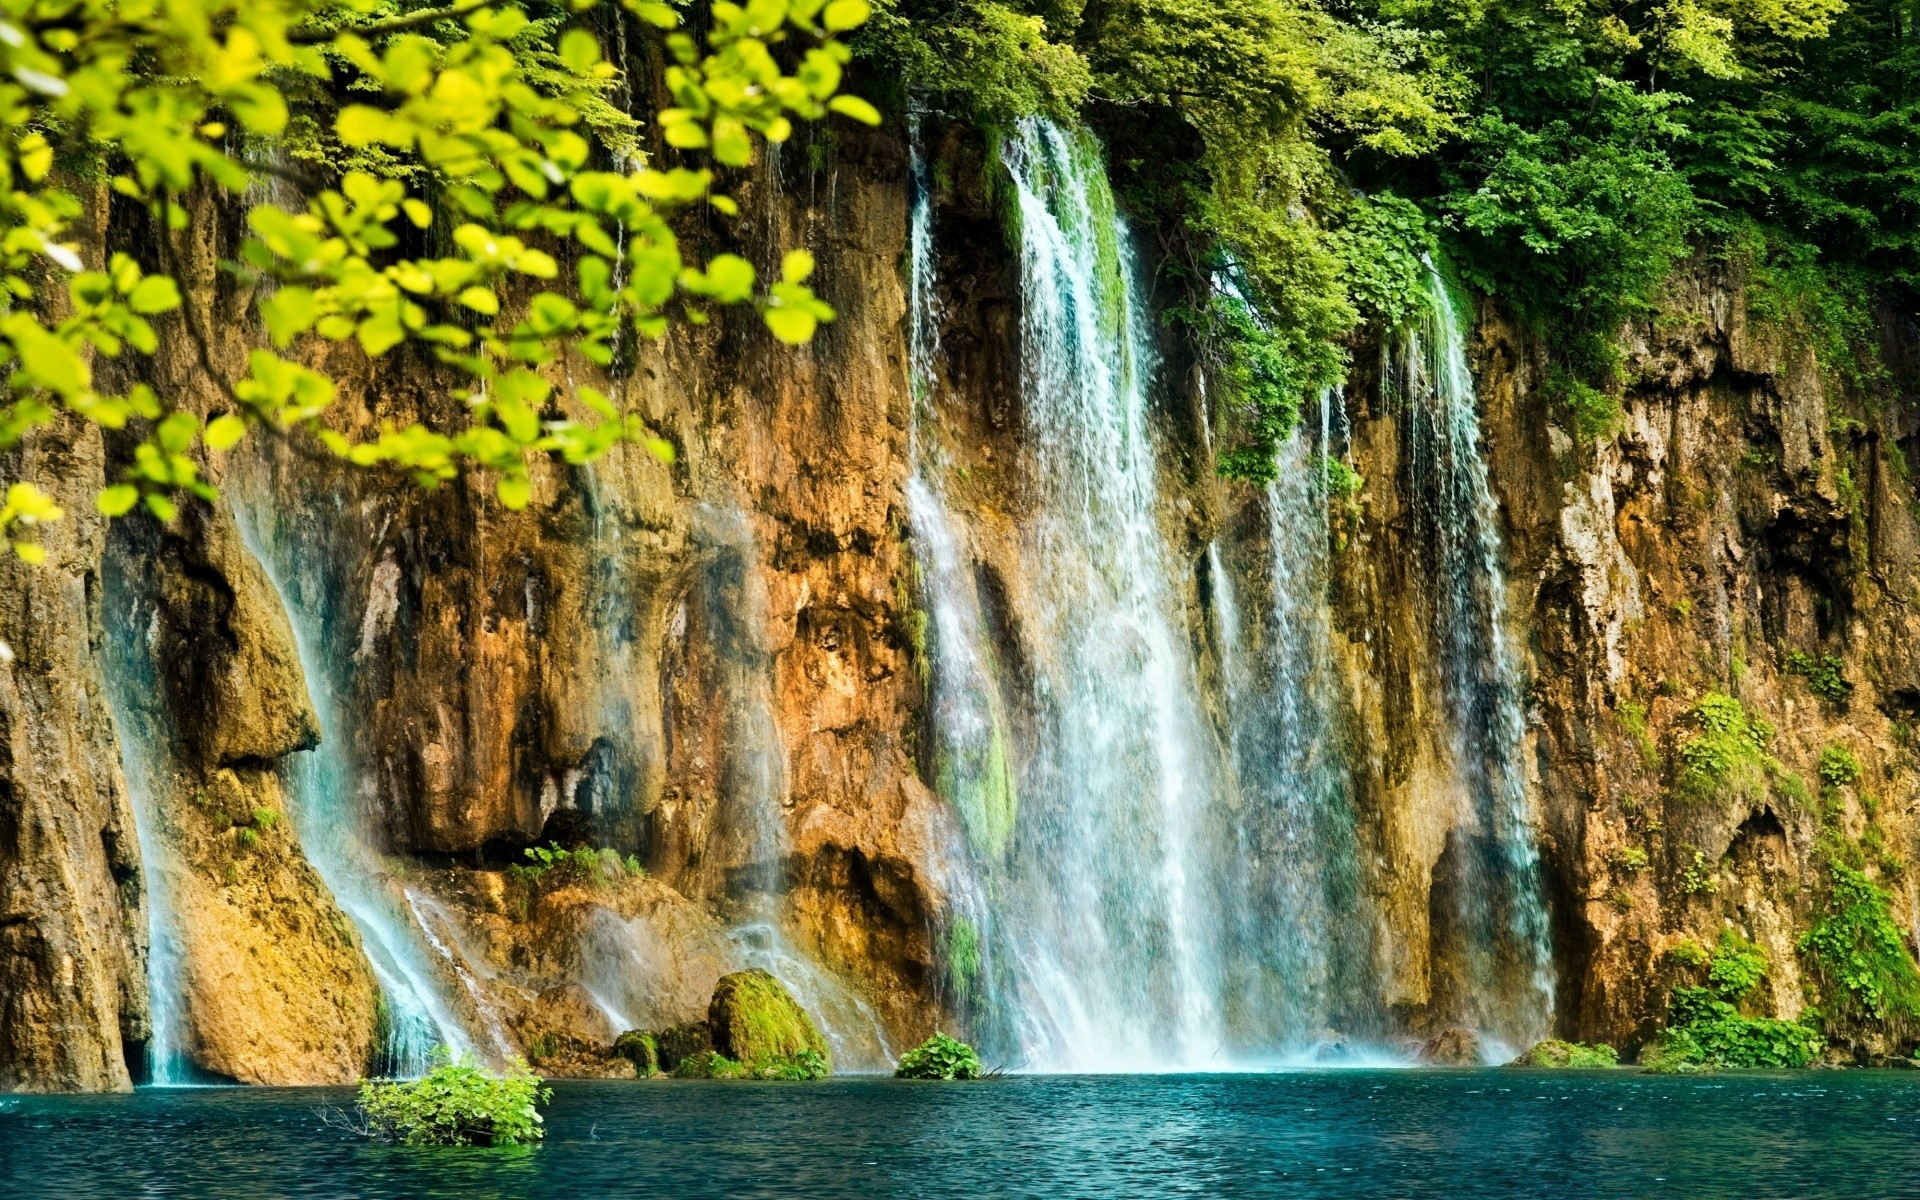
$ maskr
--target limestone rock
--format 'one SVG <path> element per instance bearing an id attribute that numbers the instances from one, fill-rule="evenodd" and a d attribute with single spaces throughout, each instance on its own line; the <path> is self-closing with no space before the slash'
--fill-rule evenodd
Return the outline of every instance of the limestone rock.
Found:
<path id="1" fill-rule="evenodd" d="M 1426 1041 L 1420 1048 L 1419 1060 L 1426 1065 L 1459 1067 L 1480 1065 L 1483 1058 L 1481 1037 L 1475 1031 L 1459 1027 L 1450 1027 Z"/>

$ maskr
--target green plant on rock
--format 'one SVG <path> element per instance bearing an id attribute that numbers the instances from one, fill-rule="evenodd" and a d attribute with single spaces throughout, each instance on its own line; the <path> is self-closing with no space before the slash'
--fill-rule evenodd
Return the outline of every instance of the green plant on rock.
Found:
<path id="1" fill-rule="evenodd" d="M 1683 893 L 1689 895 L 1712 895 L 1719 891 L 1719 883 L 1712 864 L 1708 862 L 1703 851 L 1694 848 L 1690 861 L 1683 871 L 1680 882 Z"/>
<path id="2" fill-rule="evenodd" d="M 1770 966 L 1763 952 L 1737 931 L 1724 929 L 1708 966 L 1706 986 L 1678 986 L 1671 992 L 1668 1027 L 1641 1052 L 1640 1063 L 1648 1072 L 1669 1073 L 1726 1068 L 1795 1068 L 1807 1066 L 1825 1048 L 1825 1037 L 1810 1025 L 1743 1013 L 1740 1006 L 1755 992 Z"/>
<path id="3" fill-rule="evenodd" d="M 530 1143 L 545 1137 L 539 1106 L 551 1099 L 551 1092 L 523 1061 L 515 1059 L 504 1074 L 495 1075 L 466 1060 L 444 1061 L 423 1078 L 413 1081 L 362 1081 L 357 1102 L 370 1137 L 412 1145 L 465 1145 L 498 1146 Z"/>
<path id="4" fill-rule="evenodd" d="M 1624 873 L 1633 874 L 1645 869 L 1649 863 L 1649 856 L 1646 850 L 1633 846 L 1619 848 L 1609 855 L 1609 863 Z"/>
<path id="5" fill-rule="evenodd" d="M 968 1080 L 981 1078 L 983 1066 L 977 1053 L 970 1045 L 937 1031 L 925 1041 L 904 1055 L 895 1069 L 896 1078 L 926 1080 Z"/>
<path id="6" fill-rule="evenodd" d="M 709 1007 L 708 1026 L 716 1056 L 731 1066 L 732 1074 L 711 1077 L 790 1079 L 818 1079 L 831 1073 L 827 1043 L 808 1014 L 774 976 L 764 970 L 754 969 L 726 975 L 717 984 Z M 729 1069 L 717 1064 L 709 1064 L 716 1070 Z"/>
<path id="7" fill-rule="evenodd" d="M 1690 711 L 1698 732 L 1680 743 L 1677 791 L 1690 798 L 1703 799 L 1744 796 L 1757 797 L 1764 793 L 1768 777 L 1779 765 L 1765 752 L 1774 732 L 1770 723 L 1750 715 L 1736 698 L 1719 692 L 1707 692 Z"/>
<path id="8" fill-rule="evenodd" d="M 1902 930 L 1893 917 L 1888 895 L 1861 870 L 1833 857 L 1827 863 L 1827 889 L 1819 920 L 1797 943 L 1819 988 L 1822 1010 L 1833 1020 L 1855 1024 L 1890 1022 L 1902 1028 L 1920 1016 L 1920 976 Z"/>
<path id="9" fill-rule="evenodd" d="M 647 872 L 635 856 L 622 857 L 617 850 L 584 848 L 569 850 L 554 842 L 545 847 L 528 847 L 523 852 L 527 863 L 508 866 L 506 874 L 511 881 L 530 886 L 561 886 L 572 884 L 590 887 L 614 886 L 630 878 L 644 878 Z"/>
<path id="10" fill-rule="evenodd" d="M 1853 685 L 1846 679 L 1844 659 L 1830 654 L 1817 657 L 1798 650 L 1789 652 L 1784 666 L 1788 673 L 1803 678 L 1811 691 L 1828 703 L 1837 707 L 1844 706 L 1850 697 Z"/>
<path id="11" fill-rule="evenodd" d="M 1823 783 L 1829 788 L 1839 788 L 1852 785 L 1862 777 L 1862 767 L 1856 756 L 1846 746 L 1835 744 L 1824 749 L 1818 763 L 1817 772 Z"/>
<path id="12" fill-rule="evenodd" d="M 1554 1039 L 1549 1039 L 1536 1044 L 1508 1065 L 1514 1067 L 1561 1069 L 1609 1069 L 1618 1066 L 1618 1052 L 1613 1046 L 1603 1043 L 1585 1044 Z"/>

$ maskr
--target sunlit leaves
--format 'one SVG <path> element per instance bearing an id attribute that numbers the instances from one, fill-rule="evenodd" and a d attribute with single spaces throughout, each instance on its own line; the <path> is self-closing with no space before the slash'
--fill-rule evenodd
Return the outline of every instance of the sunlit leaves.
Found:
<path id="1" fill-rule="evenodd" d="M 531 458 L 544 453 L 583 463 L 626 440 L 671 463 L 674 447 L 593 386 L 553 384 L 563 358 L 610 365 L 624 336 L 660 337 L 675 318 L 704 322 L 713 306 L 753 304 L 780 341 L 802 343 L 834 313 L 806 287 L 812 257 L 794 253 L 763 292 L 753 264 L 733 253 L 688 261 L 673 226 L 688 211 L 738 212 L 711 170 L 749 165 L 760 142 L 787 140 L 797 119 L 880 120 L 871 104 L 838 93 L 849 51 L 837 38 L 868 19 L 867 0 L 766 0 L 714 4 L 704 38 L 684 32 L 676 5 L 622 0 L 639 21 L 665 32 L 671 105 L 655 116 L 667 145 L 689 152 L 681 162 L 648 162 L 605 97 L 620 72 L 590 30 L 506 4 L 462 10 L 431 22 L 376 17 L 362 0 L 215 0 L 167 6 L 152 0 L 22 0 L 0 35 L 0 286 L 13 302 L 0 310 L 0 357 L 13 395 L 0 409 L 0 450 L 63 411 L 140 436 L 125 475 L 96 497 L 100 512 L 116 517 L 139 507 L 170 521 L 181 497 L 213 498 L 205 463 L 261 428 L 310 437 L 354 465 L 395 468 L 430 486 L 472 466 L 490 473 L 501 504 L 517 509 L 532 501 Z M 266 341 L 236 378 L 220 377 L 201 325 L 172 274 L 190 217 L 181 197 L 207 183 L 234 195 L 250 193 L 294 114 L 289 80 L 325 94 L 326 135 L 356 158 L 331 187 L 304 186 L 298 200 L 254 204 L 237 262 L 221 266 L 248 279 Z M 337 389 L 312 352 L 327 342 L 367 358 L 419 352 L 451 370 L 466 419 L 441 429 L 415 423 L 357 441 L 329 424 Z M 83 205 L 56 182 L 54 130 L 110 161 L 112 192 L 146 209 L 162 242 L 151 265 L 117 253 L 102 270 L 87 270 L 72 234 Z M 225 400 L 208 420 L 141 384 L 117 395 L 95 389 L 96 358 L 155 352 L 161 332 L 199 342 L 196 356 Z M 18 484 L 0 534 L 59 517 Z M 65 289 L 63 305 L 36 304 L 52 270 Z M 269 148 L 241 158 L 239 134 Z"/>

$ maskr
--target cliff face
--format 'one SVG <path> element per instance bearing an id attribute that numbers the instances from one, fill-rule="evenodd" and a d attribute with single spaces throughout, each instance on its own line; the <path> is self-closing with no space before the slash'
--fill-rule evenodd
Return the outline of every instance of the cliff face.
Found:
<path id="1" fill-rule="evenodd" d="M 671 462 L 629 446 L 587 469 L 541 464 L 527 512 L 502 511 L 479 479 L 432 489 L 332 468 L 279 443 L 215 469 L 228 498 L 165 529 L 138 517 L 107 531 L 90 504 L 110 457 L 96 439 L 44 437 L 15 457 L 69 509 L 45 567 L 0 566 L 0 846 L 0 1087 L 123 1088 L 150 1032 L 137 800 L 172 933 L 180 1050 L 202 1071 L 259 1083 L 344 1081 L 373 1066 L 381 1013 L 363 934 L 316 870 L 314 810 L 339 814 L 324 836 L 363 843 L 386 898 L 412 912 L 443 995 L 486 1053 L 529 1052 L 556 1071 L 605 1069 L 593 1052 L 622 1030 L 697 1018 L 721 973 L 774 959 L 805 975 L 804 1000 L 833 1011 L 843 1065 L 868 1065 L 956 1017 L 939 940 L 952 885 L 939 866 L 966 834 L 929 785 L 924 647 L 908 541 L 907 150 L 894 136 L 862 133 L 771 157 L 744 188 L 743 253 L 808 244 L 838 319 L 798 353 L 733 320 L 633 347 L 603 382 L 675 446 Z M 1920 539 L 1900 450 L 1913 418 L 1838 385 L 1798 338 L 1750 320 L 1741 279 L 1703 268 L 1677 280 L 1665 315 L 1633 333 L 1628 404 L 1616 429 L 1585 436 L 1543 395 L 1540 347 L 1488 309 L 1474 343 L 1485 449 L 1506 568 L 1505 610 L 1525 686 L 1526 745 L 1515 751 L 1540 820 L 1561 1033 L 1637 1045 L 1678 977 L 1666 951 L 1734 923 L 1769 952 L 1772 1008 L 1791 1017 L 1803 1002 L 1795 940 L 1815 917 L 1823 831 L 1871 849 L 1869 868 L 1913 924 L 1905 867 L 1919 799 L 1904 749 L 1920 699 Z M 1444 734 L 1404 406 L 1366 377 L 1346 397 L 1361 494 L 1332 513 L 1330 665 L 1340 681 L 1364 898 L 1380 1006 L 1403 1031 L 1453 1020 L 1463 983 L 1446 895 L 1461 884 L 1455 745 Z M 1006 678 L 1031 678 L 1029 621 L 1049 583 L 1021 554 L 1035 465 L 1023 460 L 1018 277 L 975 139 L 955 130 L 936 145 L 943 309 L 937 429 L 973 539 L 966 550 Z M 1260 493 L 1214 480 L 1204 402 L 1169 334 L 1158 406 L 1159 513 L 1211 728 L 1229 739 L 1208 547 L 1265 521 Z M 1773 725 L 1772 768 L 1727 789 L 1691 787 L 1681 752 L 1710 693 Z M 429 365 L 405 362 L 342 382 L 363 431 L 447 409 Z M 253 335 L 214 268 L 236 234 L 230 213 L 196 221 L 197 304 L 219 361 L 237 361 Z M 609 873 L 571 880 L 527 871 L 526 847 L 552 842 L 616 851 Z M 1824 788 L 1818 762 L 1835 745 L 1856 757 L 1861 776 Z M 159 383 L 191 392 L 194 362 L 184 347 L 155 364 Z M 1015 741 L 1036 734 L 1014 704 Z"/>

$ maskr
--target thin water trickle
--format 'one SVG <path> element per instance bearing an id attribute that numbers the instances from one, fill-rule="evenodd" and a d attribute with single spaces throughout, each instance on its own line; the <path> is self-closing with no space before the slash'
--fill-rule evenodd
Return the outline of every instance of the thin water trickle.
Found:
<path id="1" fill-rule="evenodd" d="M 1450 1001 L 1456 1017 L 1520 1048 L 1549 1031 L 1554 983 L 1549 930 L 1523 754 L 1527 734 L 1519 664 L 1508 629 L 1498 510 L 1481 447 L 1477 397 L 1467 355 L 1464 329 L 1445 281 L 1429 262 L 1425 316 L 1401 334 L 1389 371 L 1407 410 L 1409 494 L 1415 498 L 1416 542 L 1429 557 L 1426 597 L 1434 630 L 1457 787 L 1455 830 L 1447 852 L 1450 877 L 1435 884 L 1447 888 L 1466 963 Z"/>
<path id="2" fill-rule="evenodd" d="M 341 620 L 311 549 L 299 545 L 296 532 L 277 523 L 271 514 L 248 505 L 236 491 L 234 511 L 244 544 L 268 575 L 289 618 L 304 679 L 322 731 L 318 748 L 292 755 L 287 763 L 288 809 L 306 856 L 342 910 L 354 922 L 386 1007 L 382 1073 L 403 1077 L 424 1074 L 442 1045 L 456 1054 L 473 1055 L 480 1049 L 454 1013 L 434 964 L 427 931 L 422 929 L 365 835 L 350 733 L 337 708 L 338 697 L 348 686 L 353 656 L 328 649 L 341 645 L 334 622 Z"/>
<path id="3" fill-rule="evenodd" d="M 152 644 L 155 615 L 139 598 L 128 596 L 115 571 L 108 570 L 105 622 L 108 632 L 102 672 L 105 695 L 116 732 L 140 855 L 147 921 L 147 979 L 151 1024 L 146 1067 L 150 1081 L 160 1086 L 190 1083 L 193 1074 L 183 1044 L 185 988 L 182 972 L 176 907 L 169 878 L 175 864 L 162 832 L 158 799 L 166 780 L 161 773 L 168 746 Z"/>

